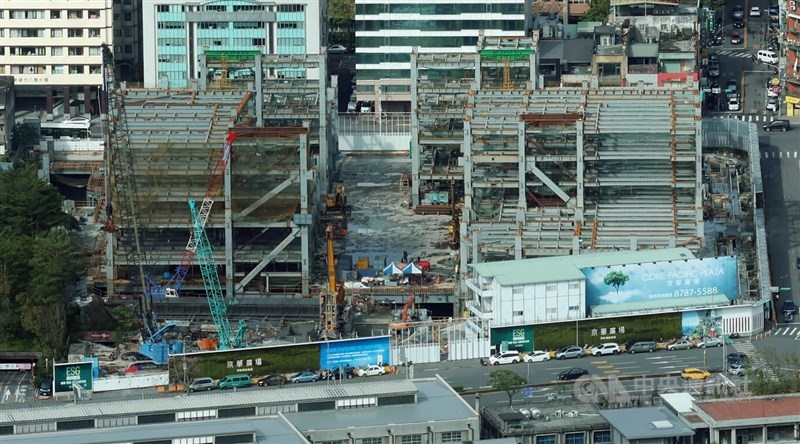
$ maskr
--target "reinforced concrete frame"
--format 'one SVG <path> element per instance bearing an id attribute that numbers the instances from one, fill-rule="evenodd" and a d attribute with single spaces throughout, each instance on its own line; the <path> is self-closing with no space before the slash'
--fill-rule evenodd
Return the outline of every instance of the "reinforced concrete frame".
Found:
<path id="1" fill-rule="evenodd" d="M 598 87 L 598 82 L 588 82 L 579 87 L 544 88 L 537 73 L 537 38 L 516 39 L 482 38 L 476 54 L 412 54 L 412 203 L 419 206 L 426 191 L 444 191 L 454 178 L 463 192 L 460 252 L 460 271 L 464 277 L 468 263 L 601 251 L 684 246 L 696 249 L 703 244 L 703 225 L 701 171 L 701 106 L 696 82 L 670 88 L 622 87 Z"/>
<path id="2" fill-rule="evenodd" d="M 325 57 L 312 55 L 256 56 L 251 62 L 256 78 L 244 85 L 226 89 L 158 90 L 127 90 L 125 100 L 140 198 L 140 223 L 144 227 L 147 264 L 153 278 L 164 284 L 180 262 L 191 228 L 187 200 L 203 198 L 215 162 L 228 130 L 238 134 L 225 173 L 223 191 L 210 215 L 206 228 L 219 263 L 224 264 L 224 284 L 227 295 L 282 293 L 308 295 L 312 291 L 310 281 L 315 222 L 328 189 L 338 151 L 331 131 L 336 109 L 336 78 L 331 83 L 303 78 L 276 78 L 270 75 L 286 68 L 298 73 L 312 69 L 326 78 Z M 124 283 L 130 279 L 119 260 L 127 245 L 113 239 L 107 243 L 105 278 Z M 180 291 L 181 296 L 202 295 L 200 273 L 192 267 Z M 213 66 L 215 61 L 203 61 Z"/>

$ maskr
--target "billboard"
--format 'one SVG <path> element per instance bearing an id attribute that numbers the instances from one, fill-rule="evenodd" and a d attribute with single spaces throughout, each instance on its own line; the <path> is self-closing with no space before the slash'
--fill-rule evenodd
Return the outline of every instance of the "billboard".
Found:
<path id="1" fill-rule="evenodd" d="M 735 257 L 726 256 L 716 258 L 679 260 L 586 268 L 582 269 L 586 282 L 586 300 L 589 307 L 608 304 L 638 303 L 657 300 L 675 300 L 683 298 L 695 298 L 709 296 L 723 296 L 732 301 L 738 296 L 737 287 L 737 263 Z"/>
<path id="2" fill-rule="evenodd" d="M 78 384 L 83 388 L 90 391 L 93 390 L 92 368 L 93 362 L 73 362 L 75 363 L 54 364 L 54 393 L 72 392 L 73 388 L 73 384 Z"/>
<path id="3" fill-rule="evenodd" d="M 320 352 L 320 369 L 329 369 L 337 367 L 341 365 L 349 365 L 355 367 L 359 367 L 374 364 L 391 364 L 390 359 L 390 336 L 375 337 L 333 341 L 331 341 L 319 344 Z"/>
<path id="4" fill-rule="evenodd" d="M 712 337 L 725 334 L 722 329 L 722 316 L 713 309 L 689 311 L 682 313 L 682 335 L 693 338 Z"/>
<path id="5" fill-rule="evenodd" d="M 496 328 L 491 328 L 491 344 L 496 347 L 498 351 L 502 349 L 502 345 L 504 342 L 509 350 L 516 350 L 522 352 L 530 352 L 534 350 L 534 330 L 533 325 L 526 325 L 524 326 L 519 326 Z"/>

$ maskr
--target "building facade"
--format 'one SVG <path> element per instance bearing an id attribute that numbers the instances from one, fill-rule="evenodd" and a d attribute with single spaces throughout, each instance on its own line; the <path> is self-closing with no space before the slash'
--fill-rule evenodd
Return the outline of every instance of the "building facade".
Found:
<path id="1" fill-rule="evenodd" d="M 251 71 L 226 69 L 227 64 L 253 59 L 256 54 L 319 54 L 325 44 L 327 0 L 252 1 L 234 0 L 206 1 L 178 0 L 143 0 L 142 16 L 144 84 L 148 88 L 183 88 L 191 85 L 191 80 L 205 76 L 209 79 L 230 79 L 242 77 L 253 77 Z M 318 72 L 287 69 L 267 74 L 296 78 L 318 78 Z M 220 61 L 220 67 L 208 70 L 201 61 L 201 55 Z"/>
<path id="2" fill-rule="evenodd" d="M 114 51 L 116 66 L 116 73 L 118 80 L 133 81 L 141 82 L 142 74 L 142 49 L 141 45 L 142 39 L 142 4 L 141 0 L 113 0 L 113 15 Z"/>
<path id="3" fill-rule="evenodd" d="M 357 99 L 361 101 L 375 101 L 377 110 L 410 112 L 410 61 L 412 49 L 422 52 L 443 53 L 474 53 L 480 32 L 487 36 L 525 36 L 530 24 L 531 5 L 529 0 L 503 0 L 432 2 L 398 0 L 356 0 L 356 41 Z"/>
<path id="4" fill-rule="evenodd" d="M 92 105 L 97 89 L 102 83 L 102 44 L 113 44 L 112 23 L 112 0 L 60 1 L 36 0 L 21 2 L 2 0 L 0 4 L 0 75 L 10 75 L 14 77 L 18 96 L 46 98 L 42 105 L 48 114 L 53 114 L 59 103 L 65 106 L 57 112 L 68 114 L 97 112 L 97 107 Z"/>
<path id="5" fill-rule="evenodd" d="M 0 76 L 0 157 L 8 152 L 11 141 L 11 135 L 13 131 L 14 121 L 14 106 L 15 102 L 14 79 L 10 76 Z"/>
<path id="6" fill-rule="evenodd" d="M 785 15 L 786 47 L 786 71 L 785 75 L 786 83 L 786 116 L 794 116 L 800 114 L 800 11 L 795 1 L 790 0 L 785 4 L 786 17 Z"/>

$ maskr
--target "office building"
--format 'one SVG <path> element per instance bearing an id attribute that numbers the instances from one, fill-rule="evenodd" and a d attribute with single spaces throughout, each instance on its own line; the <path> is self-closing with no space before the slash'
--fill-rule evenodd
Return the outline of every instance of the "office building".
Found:
<path id="1" fill-rule="evenodd" d="M 358 101 L 375 101 L 377 110 L 410 112 L 410 59 L 413 48 L 419 52 L 474 53 L 480 32 L 487 36 L 525 36 L 529 26 L 531 6 L 529 0 L 505 0 L 430 2 L 399 0 L 356 0 L 357 96 Z"/>
<path id="2" fill-rule="evenodd" d="M 228 65 L 254 59 L 255 54 L 318 54 L 325 44 L 327 0 L 291 0 L 242 2 L 233 0 L 213 2 L 182 0 L 143 0 L 142 16 L 144 83 L 145 88 L 184 88 L 192 85 L 191 80 L 206 76 L 209 80 L 253 78 L 252 71 L 245 69 L 228 69 Z M 314 70 L 283 69 L 266 74 L 294 78 L 319 78 L 319 73 Z M 201 62 L 202 56 L 221 62 L 219 67 L 209 69 Z"/>
<path id="3" fill-rule="evenodd" d="M 113 18 L 114 50 L 116 69 L 118 80 L 141 82 L 143 73 L 142 62 L 142 49 L 141 45 L 142 39 L 142 4 L 141 0 L 113 0 Z"/>

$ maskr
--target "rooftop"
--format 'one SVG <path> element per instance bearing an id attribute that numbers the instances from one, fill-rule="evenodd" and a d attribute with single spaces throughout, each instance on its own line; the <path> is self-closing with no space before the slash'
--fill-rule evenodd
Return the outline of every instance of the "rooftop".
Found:
<path id="1" fill-rule="evenodd" d="M 664 407 L 639 407 L 635 408 L 628 408 L 605 410 L 600 410 L 599 414 L 605 418 L 611 425 L 615 429 L 628 440 L 668 438 L 673 437 L 693 436 L 695 432 L 683 424 L 678 417 Z"/>
<path id="2" fill-rule="evenodd" d="M 723 401 L 704 402 L 696 403 L 696 408 L 701 415 L 708 416 L 712 421 L 717 422 L 760 419 L 786 417 L 792 417 L 794 421 L 800 414 L 800 396 L 794 395 L 774 396 L 762 398 L 740 399 L 735 399 Z"/>
<path id="3" fill-rule="evenodd" d="M 586 278 L 580 269 L 584 268 L 650 262 L 695 258 L 688 248 L 667 248 L 662 249 L 631 251 L 622 251 L 561 256 L 510 261 L 490 262 L 470 265 L 476 273 L 485 278 L 495 278 L 502 286 L 531 284 L 572 280 L 580 280 Z"/>

